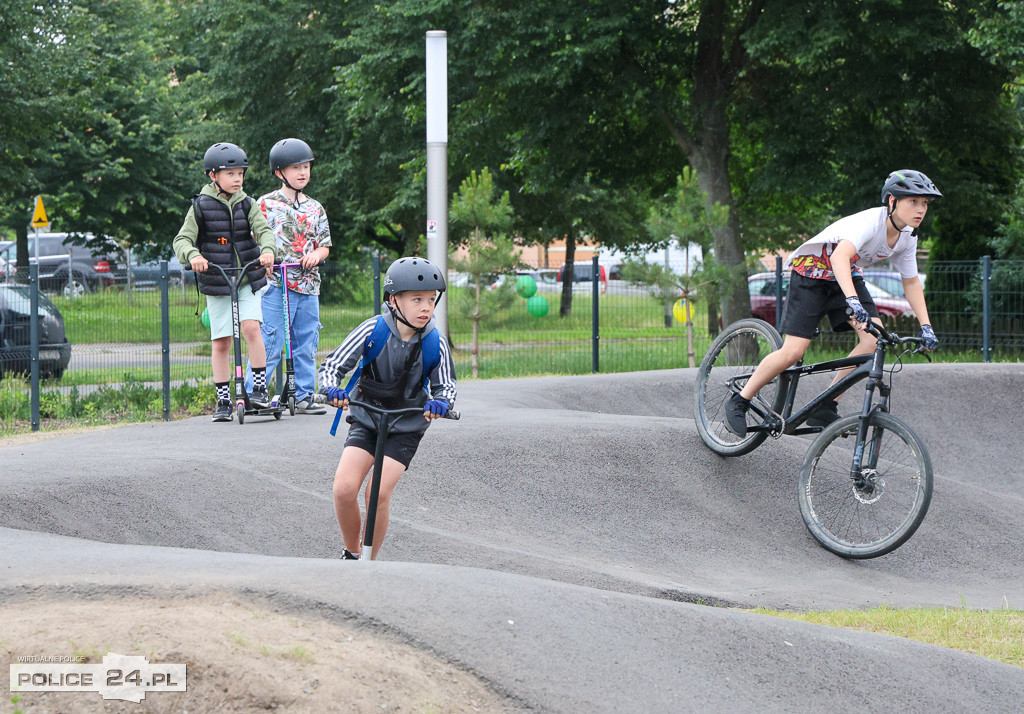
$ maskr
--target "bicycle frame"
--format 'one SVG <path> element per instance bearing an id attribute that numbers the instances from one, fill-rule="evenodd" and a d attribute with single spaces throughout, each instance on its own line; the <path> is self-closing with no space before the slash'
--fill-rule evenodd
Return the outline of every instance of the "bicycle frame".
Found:
<path id="1" fill-rule="evenodd" d="M 888 411 L 889 387 L 882 381 L 886 348 L 896 341 L 887 333 L 878 333 L 876 346 L 872 353 L 805 365 L 801 361 L 782 372 L 778 378 L 780 388 L 785 396 L 781 415 L 776 413 L 760 395 L 751 400 L 751 410 L 761 417 L 762 423 L 750 426 L 749 431 L 766 431 L 772 434 L 802 435 L 821 432 L 823 427 L 800 427 L 818 407 L 842 393 L 858 382 L 866 379 L 864 400 L 861 412 L 862 425 L 866 425 L 868 416 L 875 411 Z M 800 378 L 807 375 L 838 371 L 850 367 L 854 368 L 851 372 L 826 388 L 795 413 L 793 409 Z M 733 376 L 733 391 L 740 391 L 735 383 L 750 378 L 750 374 Z M 878 404 L 872 404 L 875 390 L 880 394 Z"/>
<path id="2" fill-rule="evenodd" d="M 877 338 L 875 348 L 871 354 L 858 355 L 809 365 L 798 364 L 783 371 L 778 378 L 784 397 L 782 414 L 775 413 L 767 402 L 758 395 L 751 402 L 751 410 L 761 417 L 762 423 L 750 426 L 749 431 L 765 431 L 774 435 L 795 435 L 820 433 L 825 427 L 800 427 L 818 407 L 842 393 L 859 381 L 867 380 L 850 474 L 858 490 L 867 486 L 869 472 L 876 470 L 881 432 L 876 430 L 869 442 L 868 435 L 871 415 L 877 411 L 888 412 L 890 389 L 883 381 L 886 347 L 899 345 L 899 337 L 872 323 L 866 329 Z M 796 413 L 792 412 L 799 380 L 804 375 L 838 371 L 850 367 L 855 367 L 851 372 L 827 387 Z M 739 391 L 735 383 L 749 378 L 750 374 L 735 376 L 731 381 L 733 390 Z M 879 396 L 878 402 L 873 404 L 874 393 L 877 389 Z"/>

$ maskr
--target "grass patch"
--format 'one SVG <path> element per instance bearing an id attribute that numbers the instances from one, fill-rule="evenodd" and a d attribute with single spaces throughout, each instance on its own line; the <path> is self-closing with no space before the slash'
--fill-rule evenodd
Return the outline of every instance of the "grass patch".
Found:
<path id="1" fill-rule="evenodd" d="M 978 610 L 965 608 L 899 608 L 881 606 L 865 610 L 799 613 L 758 608 L 749 612 L 817 624 L 895 636 L 970 653 L 1024 668 L 1024 610 Z"/>
<path id="2" fill-rule="evenodd" d="M 163 418 L 163 398 L 161 390 L 146 385 L 126 373 L 118 385 L 105 385 L 83 396 L 76 385 L 66 393 L 54 390 L 42 391 L 40 395 L 40 427 L 49 430 L 61 429 L 71 426 L 95 426 L 129 422 L 155 421 Z M 19 382 L 8 378 L 0 381 L 0 438 L 31 431 L 31 409 L 30 394 Z M 214 403 L 214 386 L 207 381 L 203 383 L 186 382 L 170 390 L 171 418 L 193 416 L 208 412 Z"/>

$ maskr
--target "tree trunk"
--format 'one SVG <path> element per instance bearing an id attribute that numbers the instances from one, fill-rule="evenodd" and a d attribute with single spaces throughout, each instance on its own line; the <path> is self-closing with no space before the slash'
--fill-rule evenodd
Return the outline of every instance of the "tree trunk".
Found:
<path id="1" fill-rule="evenodd" d="M 481 276 L 477 276 L 475 289 L 476 301 L 472 318 L 471 363 L 472 371 L 472 377 L 475 379 L 479 378 L 479 339 L 480 307 L 481 291 L 480 280 Z"/>
<path id="2" fill-rule="evenodd" d="M 565 233 L 566 250 L 565 255 L 564 268 L 562 274 L 562 290 L 560 308 L 560 317 L 567 317 L 571 314 L 574 279 L 574 274 L 575 252 L 576 247 L 575 238 L 575 233 L 570 230 Z"/>
<path id="3" fill-rule="evenodd" d="M 689 126 L 666 115 L 664 119 L 673 138 L 685 153 L 692 168 L 697 172 L 698 184 L 704 193 L 708 214 L 716 203 L 729 209 L 726 225 L 712 230 L 715 259 L 719 264 L 733 268 L 733 278 L 725 287 L 721 306 L 725 324 L 750 316 L 749 297 L 745 281 L 744 254 L 729 178 L 730 134 L 727 110 L 736 74 L 740 69 L 735 57 L 728 63 L 726 58 L 725 35 L 728 0 L 708 0 L 703 7 L 697 29 L 697 53 L 693 73 L 693 93 L 691 98 Z"/>

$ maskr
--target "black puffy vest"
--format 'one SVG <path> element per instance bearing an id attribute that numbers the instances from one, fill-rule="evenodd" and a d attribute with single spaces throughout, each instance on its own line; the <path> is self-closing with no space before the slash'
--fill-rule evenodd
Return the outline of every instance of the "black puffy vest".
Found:
<path id="1" fill-rule="evenodd" d="M 233 211 L 224 203 L 210 196 L 200 194 L 193 197 L 193 207 L 198 228 L 197 247 L 207 260 L 225 269 L 242 266 L 260 257 L 261 249 L 252 235 L 247 215 L 252 205 L 252 199 L 247 197 L 234 205 Z M 230 288 L 219 271 L 211 269 L 203 273 L 198 273 L 200 293 L 207 295 L 231 295 Z M 267 281 L 265 269 L 259 265 L 246 272 L 249 283 L 254 293 L 263 287 Z M 230 271 L 228 276 L 235 277 Z"/>

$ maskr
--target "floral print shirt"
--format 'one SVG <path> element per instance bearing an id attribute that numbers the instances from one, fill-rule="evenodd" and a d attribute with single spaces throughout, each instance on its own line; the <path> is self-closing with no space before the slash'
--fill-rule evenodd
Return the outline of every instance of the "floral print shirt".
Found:
<path id="1" fill-rule="evenodd" d="M 331 245 L 330 230 L 325 210 L 320 203 L 300 193 L 301 202 L 297 205 L 278 189 L 259 198 L 259 206 L 276 238 L 279 256 L 282 262 L 292 263 L 299 262 L 302 257 L 318 248 Z M 302 294 L 319 295 L 321 280 L 317 267 L 308 271 L 294 266 L 287 271 L 288 288 Z M 275 270 L 270 282 L 273 287 L 280 288 L 280 270 Z"/>

